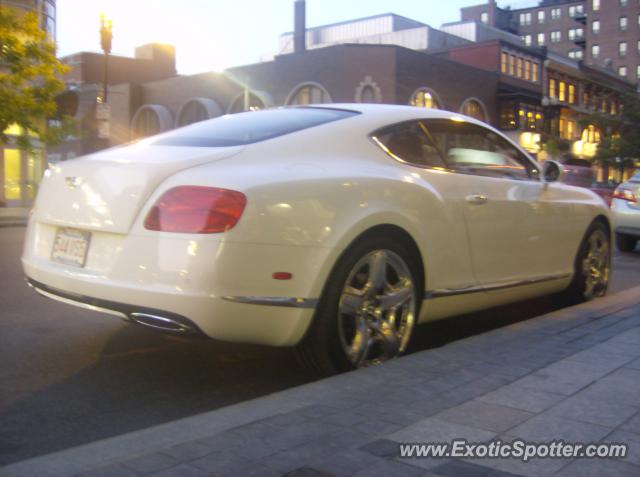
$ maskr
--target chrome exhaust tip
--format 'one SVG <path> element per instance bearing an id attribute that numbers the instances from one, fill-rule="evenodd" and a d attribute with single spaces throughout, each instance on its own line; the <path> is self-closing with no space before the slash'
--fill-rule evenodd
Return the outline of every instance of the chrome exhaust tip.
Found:
<path id="1" fill-rule="evenodd" d="M 161 316 L 147 313 L 137 312 L 133 312 L 128 315 L 131 320 L 143 326 L 160 331 L 177 334 L 193 334 L 198 332 L 194 327 L 165 316 Z"/>

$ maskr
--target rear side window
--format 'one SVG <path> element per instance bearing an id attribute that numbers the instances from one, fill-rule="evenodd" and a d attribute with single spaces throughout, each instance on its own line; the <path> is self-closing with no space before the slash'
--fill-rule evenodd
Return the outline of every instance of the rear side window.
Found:
<path id="1" fill-rule="evenodd" d="M 193 147 L 224 147 L 245 145 L 269 139 L 356 115 L 360 113 L 354 111 L 325 108 L 283 108 L 227 115 L 217 118 L 192 124 L 152 138 L 149 144 L 154 145 L 186 146 Z"/>

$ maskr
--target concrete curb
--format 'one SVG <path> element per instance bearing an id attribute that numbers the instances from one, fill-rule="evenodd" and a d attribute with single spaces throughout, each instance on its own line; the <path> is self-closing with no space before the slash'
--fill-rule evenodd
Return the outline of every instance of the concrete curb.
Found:
<path id="1" fill-rule="evenodd" d="M 553 340 L 559 330 L 571 329 L 618 312 L 638 303 L 640 299 L 640 286 L 595 301 L 556 311 L 548 314 L 454 342 L 439 348 L 419 352 L 393 361 L 383 366 L 354 371 L 216 410 L 161 425 L 12 464 L 0 469 L 0 476 L 35 476 L 39 477 L 73 475 L 188 442 L 213 436 L 235 428 L 283 414 L 294 412 L 312 405 L 321 405 L 346 394 L 360 390 L 364 387 L 387 383 L 387 378 L 402 370 L 406 373 L 414 364 L 436 362 L 454 362 L 469 349 L 479 350 L 496 346 L 504 336 L 516 337 L 534 334 L 542 339 Z"/>

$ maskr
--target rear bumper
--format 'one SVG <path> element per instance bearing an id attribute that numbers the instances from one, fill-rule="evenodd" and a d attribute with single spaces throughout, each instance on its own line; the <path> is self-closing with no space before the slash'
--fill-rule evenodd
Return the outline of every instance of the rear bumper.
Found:
<path id="1" fill-rule="evenodd" d="M 620 199 L 612 199 L 611 210 L 614 228 L 614 232 L 640 236 L 640 208 L 634 208 L 629 206 L 627 202 Z"/>
<path id="2" fill-rule="evenodd" d="M 180 236 L 176 234 L 120 235 L 93 232 L 90 252 L 85 267 L 68 266 L 51 260 L 51 248 L 56 228 L 45 224 L 31 223 L 28 229 L 22 263 L 26 277 L 40 294 L 68 304 L 110 314 L 156 329 L 184 335 L 202 334 L 218 340 L 279 346 L 296 345 L 304 335 L 312 319 L 319 293 L 311 289 L 310 285 L 316 279 L 319 266 L 326 258 L 329 249 L 310 247 L 289 247 L 269 245 L 228 243 L 205 236 Z M 280 270 L 292 271 L 294 279 L 286 281 L 272 280 L 272 273 Z"/>

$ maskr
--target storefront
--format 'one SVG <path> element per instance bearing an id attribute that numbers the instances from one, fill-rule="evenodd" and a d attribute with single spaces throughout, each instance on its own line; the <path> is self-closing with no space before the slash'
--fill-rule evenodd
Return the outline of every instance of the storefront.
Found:
<path id="1" fill-rule="evenodd" d="M 22 151 L 16 147 L 14 138 L 22 131 L 17 127 L 10 127 L 5 133 L 10 137 L 8 143 L 0 146 L 0 182 L 1 186 L 0 193 L 0 207 L 30 207 L 36 195 L 38 187 L 46 167 L 46 162 L 42 145 L 33 137 L 32 142 L 34 150 L 30 152 Z"/>

